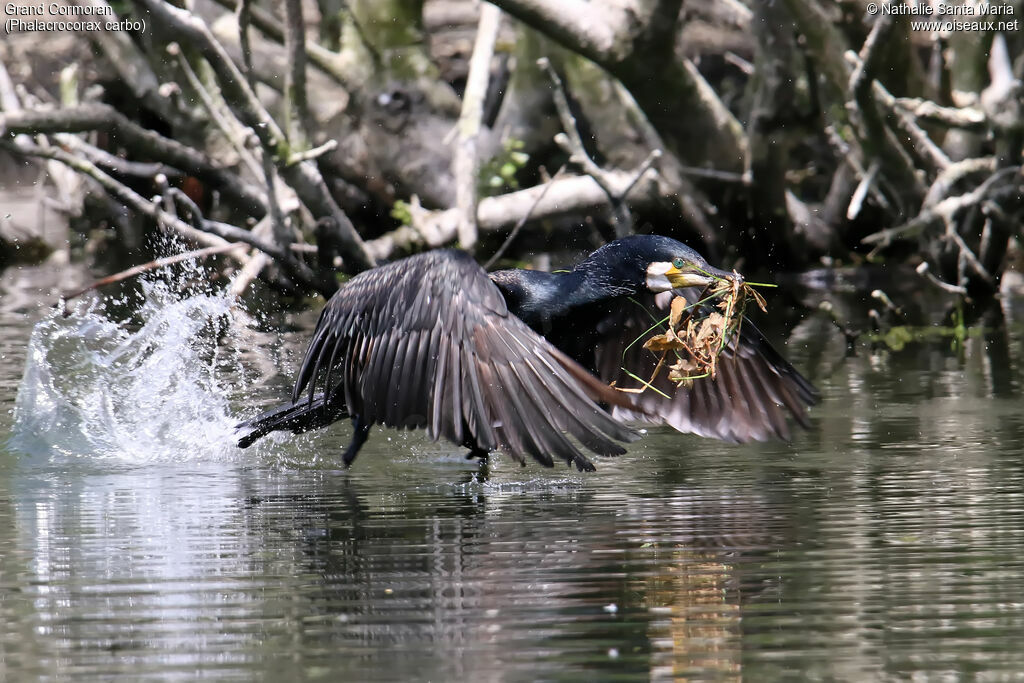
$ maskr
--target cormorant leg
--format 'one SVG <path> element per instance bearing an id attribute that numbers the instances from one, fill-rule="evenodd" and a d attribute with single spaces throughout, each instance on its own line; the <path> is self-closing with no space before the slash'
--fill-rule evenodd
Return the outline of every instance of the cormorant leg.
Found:
<path id="1" fill-rule="evenodd" d="M 352 439 L 343 456 L 344 467 L 348 468 L 355 459 L 359 451 L 366 441 L 368 437 L 372 424 L 365 423 L 360 415 L 354 415 L 352 419 L 353 423 L 354 431 Z"/>
<path id="2" fill-rule="evenodd" d="M 482 461 L 486 461 L 489 456 L 489 451 L 475 446 L 472 446 L 468 454 L 467 452 L 466 459 L 471 460 L 477 458 Z"/>

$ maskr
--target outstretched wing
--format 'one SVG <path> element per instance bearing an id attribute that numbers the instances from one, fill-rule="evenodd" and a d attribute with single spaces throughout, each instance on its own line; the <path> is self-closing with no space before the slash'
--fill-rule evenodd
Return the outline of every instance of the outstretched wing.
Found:
<path id="1" fill-rule="evenodd" d="M 550 467 L 555 455 L 583 469 L 594 467 L 564 432 L 576 438 L 586 449 L 603 456 L 625 452 L 616 441 L 632 441 L 636 435 L 599 407 L 598 402 L 627 407 L 630 399 L 602 383 L 509 312 L 500 291 L 468 254 L 433 250 L 353 277 L 329 302 L 322 313 L 294 386 L 293 403 L 307 390 L 310 402 L 321 391 L 367 422 L 402 428 L 425 428 L 432 439 L 445 438 L 457 444 L 489 450 L 502 449 L 523 463 L 527 455 Z"/>
<path id="2" fill-rule="evenodd" d="M 715 379 L 705 378 L 694 380 L 690 388 L 678 386 L 668 378 L 667 369 L 662 369 L 651 383 L 658 390 L 647 389 L 636 397 L 639 412 L 617 407 L 612 413 L 621 419 L 665 422 L 680 431 L 736 442 L 759 441 L 775 438 L 791 439 L 790 417 L 803 427 L 808 428 L 807 408 L 817 402 L 818 393 L 808 380 L 775 350 L 759 330 L 748 320 L 743 322 L 739 336 L 731 341 L 719 357 Z M 599 377 L 620 387 L 643 386 L 629 374 L 648 380 L 652 377 L 660 355 L 643 349 L 643 341 L 654 333 L 648 331 L 655 322 L 666 317 L 673 294 L 685 296 L 692 304 L 700 292 L 690 289 L 645 296 L 632 301 L 618 301 L 598 324 L 599 341 L 595 348 L 595 365 Z"/>

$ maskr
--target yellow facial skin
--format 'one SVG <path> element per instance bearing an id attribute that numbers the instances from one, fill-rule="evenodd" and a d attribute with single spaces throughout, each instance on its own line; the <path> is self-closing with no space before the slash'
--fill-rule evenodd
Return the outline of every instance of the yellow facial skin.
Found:
<path id="1" fill-rule="evenodd" d="M 656 262 L 647 267 L 646 286 L 653 292 L 661 292 L 679 288 L 694 287 L 703 287 L 712 283 L 714 279 L 707 274 L 693 270 L 680 269 L 670 262 Z"/>

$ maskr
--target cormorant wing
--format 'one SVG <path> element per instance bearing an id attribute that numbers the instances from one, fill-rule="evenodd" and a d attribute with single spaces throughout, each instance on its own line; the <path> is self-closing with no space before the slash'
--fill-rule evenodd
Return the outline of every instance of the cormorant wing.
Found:
<path id="1" fill-rule="evenodd" d="M 349 414 L 360 416 L 366 424 L 378 423 L 399 428 L 425 428 L 432 439 L 443 437 L 459 445 L 488 450 L 501 449 L 523 463 L 527 455 L 550 467 L 554 455 L 587 470 L 595 468 L 563 431 L 573 435 L 586 449 L 604 456 L 626 452 L 615 440 L 632 441 L 637 435 L 600 408 L 597 402 L 628 407 L 630 398 L 606 386 L 509 312 L 500 291 L 471 257 L 456 251 L 431 251 L 360 274 L 339 290 L 324 308 L 294 386 L 293 403 L 307 390 L 310 402 L 319 390 L 336 406 L 341 401 Z"/>
<path id="2" fill-rule="evenodd" d="M 620 419 L 667 423 L 679 431 L 736 442 L 758 441 L 778 438 L 788 441 L 791 437 L 788 415 L 804 428 L 808 428 L 807 407 L 817 402 L 818 392 L 792 365 L 775 350 L 753 323 L 744 319 L 738 338 L 731 340 L 719 357 L 715 380 L 708 377 L 694 380 L 691 387 L 678 386 L 668 378 L 668 367 L 661 368 L 652 384 L 658 391 L 649 388 L 635 397 L 640 412 L 616 407 L 612 413 Z M 661 355 L 643 348 L 643 341 L 664 328 L 649 329 L 667 315 L 673 295 L 684 296 L 692 304 L 701 293 L 695 289 L 681 289 L 656 295 L 645 295 L 630 301 L 620 299 L 598 324 L 598 342 L 595 348 L 595 366 L 600 378 L 619 387 L 642 387 L 629 373 L 650 381 Z"/>

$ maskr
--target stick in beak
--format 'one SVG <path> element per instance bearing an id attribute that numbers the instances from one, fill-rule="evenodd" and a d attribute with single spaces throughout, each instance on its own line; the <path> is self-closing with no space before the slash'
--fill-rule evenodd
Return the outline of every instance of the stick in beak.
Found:
<path id="1" fill-rule="evenodd" d="M 705 287 L 712 284 L 716 281 L 725 280 L 729 282 L 738 281 L 741 285 L 744 279 L 738 273 L 725 271 L 706 264 L 688 264 L 681 269 L 676 267 L 672 262 L 653 262 L 647 269 L 646 285 L 651 291 L 657 293 L 681 288 L 696 287 Z"/>

